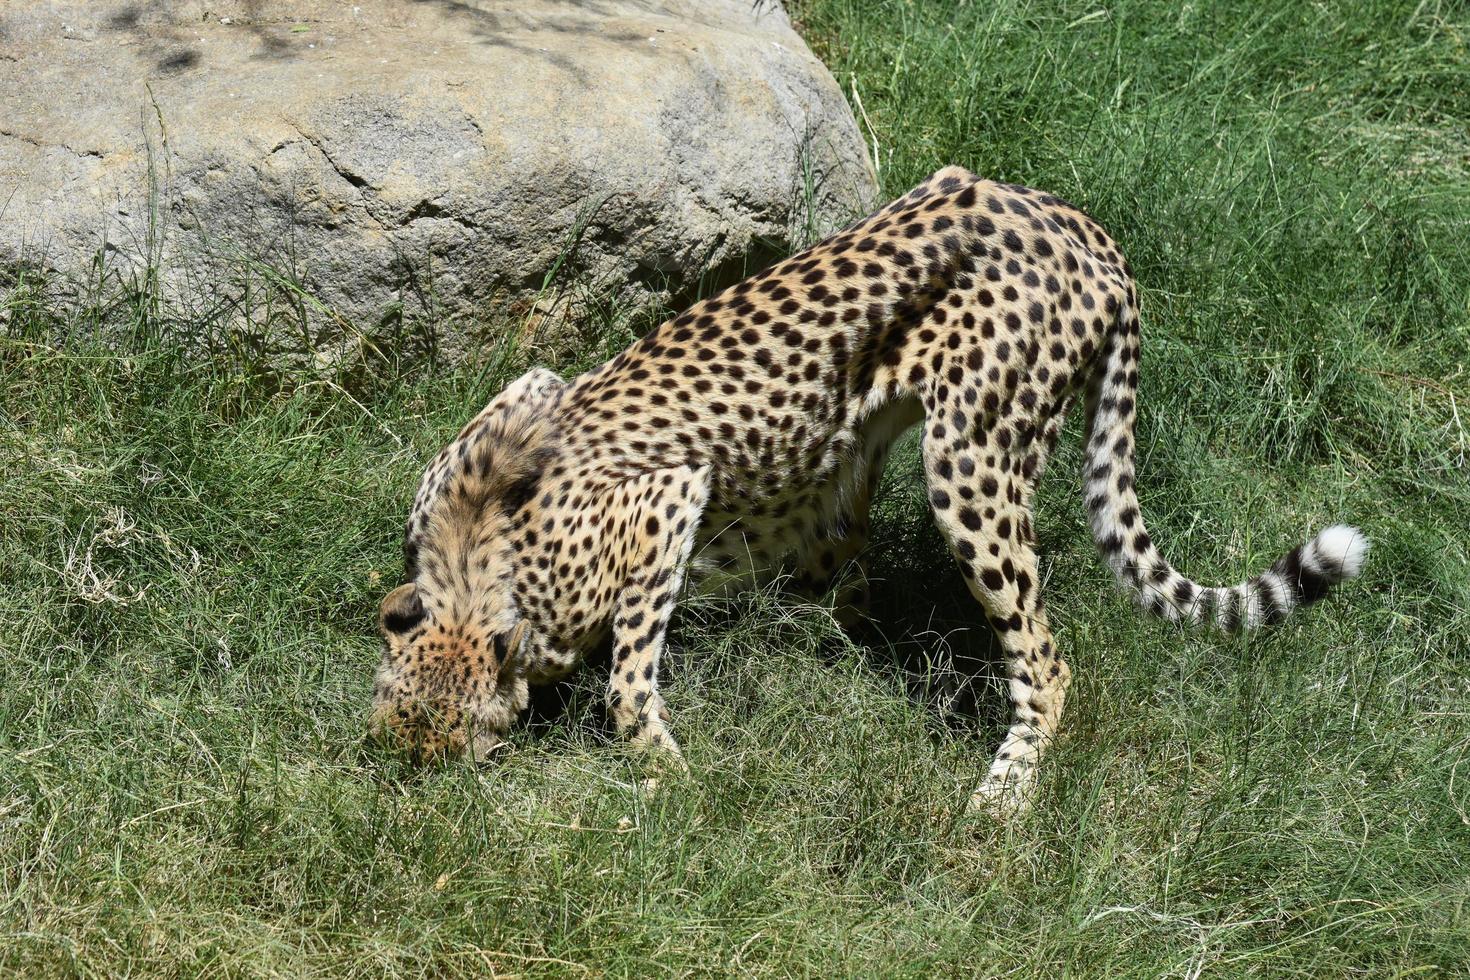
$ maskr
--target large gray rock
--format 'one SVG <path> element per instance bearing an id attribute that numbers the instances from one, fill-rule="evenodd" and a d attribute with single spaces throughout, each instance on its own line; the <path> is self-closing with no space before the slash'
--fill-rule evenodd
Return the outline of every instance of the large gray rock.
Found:
<path id="1" fill-rule="evenodd" d="M 783 243 L 843 222 L 873 202 L 874 182 L 862 138 L 837 84 L 799 38 L 775 0 L 359 0 L 81 0 L 9 0 L 0 7 L 0 265 L 23 263 L 85 279 L 102 253 L 106 268 L 124 274 L 155 262 L 176 294 L 203 287 L 234 303 L 252 276 L 300 281 L 317 299 L 359 324 L 372 322 L 395 303 L 486 317 L 524 312 L 585 222 L 569 267 L 608 297 L 636 304 L 744 255 L 763 238 Z"/>

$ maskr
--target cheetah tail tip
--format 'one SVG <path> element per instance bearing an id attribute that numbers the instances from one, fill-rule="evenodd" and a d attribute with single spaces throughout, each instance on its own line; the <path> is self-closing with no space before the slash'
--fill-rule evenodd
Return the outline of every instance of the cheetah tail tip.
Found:
<path id="1" fill-rule="evenodd" d="M 1320 568 L 1333 571 L 1333 580 L 1339 582 L 1349 580 L 1359 576 L 1370 549 L 1370 543 L 1364 533 L 1358 528 L 1341 523 L 1326 528 L 1313 539 L 1312 546 Z"/>

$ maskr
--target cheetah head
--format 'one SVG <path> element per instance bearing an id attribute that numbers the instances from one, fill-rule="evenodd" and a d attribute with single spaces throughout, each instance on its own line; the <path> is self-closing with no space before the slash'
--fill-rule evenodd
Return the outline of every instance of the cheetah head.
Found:
<path id="1" fill-rule="evenodd" d="M 507 612 L 487 616 L 479 603 L 471 616 L 454 615 L 454 606 L 426 596 L 412 581 L 393 590 L 382 601 L 378 620 L 385 647 L 374 685 L 374 704 L 369 723 L 369 734 L 378 741 L 407 751 L 415 763 L 464 757 L 480 761 L 490 755 L 528 702 L 528 686 L 518 663 L 531 639 L 528 625 Z"/>
<path id="2" fill-rule="evenodd" d="M 565 385 L 557 376 L 537 368 L 508 386 L 443 450 L 425 472 L 406 529 L 404 547 L 407 582 L 384 597 L 377 620 L 385 647 L 375 682 L 370 735 L 408 749 L 415 760 L 465 756 L 482 758 L 496 747 L 529 700 L 525 666 L 531 633 L 515 603 L 513 538 L 517 515 L 530 505 L 544 473 L 558 455 L 558 440 L 549 409 Z"/>

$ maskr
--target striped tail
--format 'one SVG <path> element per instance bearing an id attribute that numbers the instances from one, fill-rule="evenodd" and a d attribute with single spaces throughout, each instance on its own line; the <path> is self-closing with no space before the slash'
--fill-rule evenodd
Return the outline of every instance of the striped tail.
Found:
<path id="1" fill-rule="evenodd" d="M 1197 623 L 1211 619 L 1221 630 L 1234 631 L 1279 622 L 1296 608 L 1322 599 L 1332 587 L 1359 574 L 1369 549 L 1368 541 L 1356 527 L 1333 525 L 1279 559 L 1266 571 L 1233 587 L 1204 587 L 1177 572 L 1157 550 L 1145 528 L 1135 490 L 1135 449 L 1134 436 L 1139 344 L 1137 310 L 1125 308 L 1102 356 L 1097 373 L 1088 389 L 1088 426 L 1084 490 L 1094 539 L 1118 580 L 1146 611 L 1170 620 Z"/>

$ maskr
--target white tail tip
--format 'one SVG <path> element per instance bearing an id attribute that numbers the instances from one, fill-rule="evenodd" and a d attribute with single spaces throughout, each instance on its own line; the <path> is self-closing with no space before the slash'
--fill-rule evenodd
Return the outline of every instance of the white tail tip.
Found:
<path id="1" fill-rule="evenodd" d="M 1337 581 L 1352 579 L 1360 573 L 1370 548 L 1370 543 L 1361 530 L 1351 526 L 1338 524 L 1328 527 L 1319 533 L 1313 541 L 1313 550 L 1316 563 L 1323 573 L 1331 576 Z"/>

